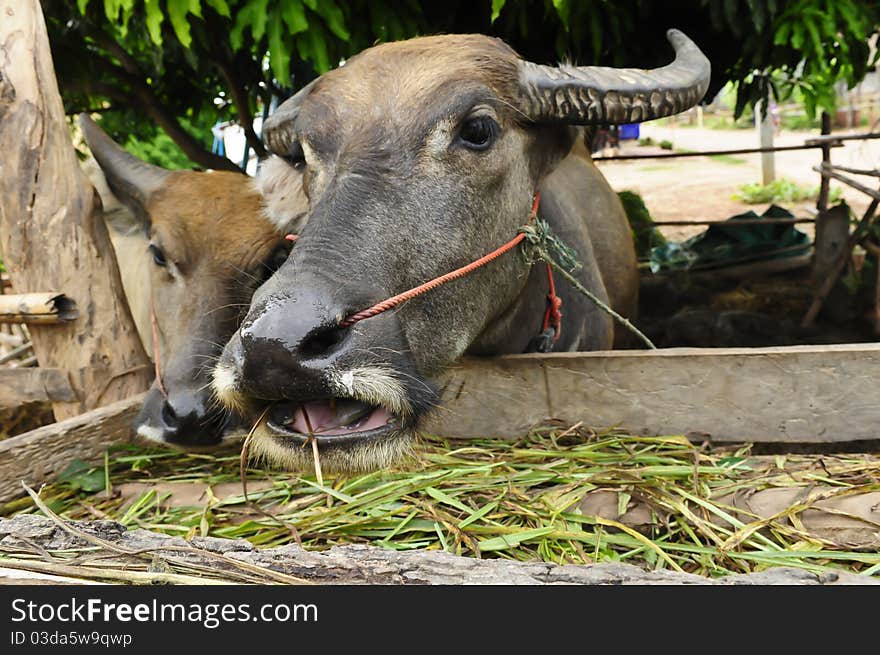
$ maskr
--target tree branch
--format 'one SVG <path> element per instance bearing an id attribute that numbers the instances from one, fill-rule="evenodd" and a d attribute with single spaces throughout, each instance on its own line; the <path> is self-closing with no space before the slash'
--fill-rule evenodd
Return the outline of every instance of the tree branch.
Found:
<path id="1" fill-rule="evenodd" d="M 96 43 L 119 60 L 122 69 L 105 59 L 95 56 L 95 62 L 109 72 L 130 85 L 132 94 L 141 106 L 142 110 L 163 129 L 168 136 L 178 145 L 187 157 L 197 164 L 205 168 L 243 172 L 236 164 L 227 158 L 215 154 L 205 149 L 199 141 L 183 128 L 176 118 L 167 109 L 147 82 L 146 77 L 138 64 L 116 41 L 100 30 L 96 30 L 92 35 Z"/>
<path id="2" fill-rule="evenodd" d="M 249 100 L 244 88 L 229 61 L 221 57 L 211 60 L 218 69 L 225 82 L 239 118 L 239 122 L 243 128 L 247 141 L 258 157 L 262 158 L 266 156 L 267 152 L 262 142 L 255 132 L 253 125 L 253 115 L 250 108 Z"/>

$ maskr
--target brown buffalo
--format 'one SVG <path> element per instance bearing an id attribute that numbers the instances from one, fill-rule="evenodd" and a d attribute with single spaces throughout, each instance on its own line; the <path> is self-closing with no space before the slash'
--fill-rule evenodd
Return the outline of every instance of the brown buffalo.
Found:
<path id="1" fill-rule="evenodd" d="M 114 142 L 85 114 L 79 121 L 95 160 L 88 171 L 101 196 L 127 299 L 143 343 L 152 357 L 159 359 L 163 386 L 167 397 L 155 382 L 136 421 L 137 434 L 147 439 L 184 445 L 216 444 L 225 430 L 236 425 L 236 418 L 211 399 L 210 371 L 223 345 L 238 327 L 254 291 L 286 258 L 290 248 L 282 235 L 298 229 L 306 206 L 294 179 L 286 178 L 287 188 L 275 191 L 271 168 L 262 178 L 262 190 L 275 200 L 268 206 L 262 201 L 260 191 L 246 175 L 229 172 L 169 171 L 141 162 Z M 151 309 L 155 318 L 158 353 L 153 352 Z"/>

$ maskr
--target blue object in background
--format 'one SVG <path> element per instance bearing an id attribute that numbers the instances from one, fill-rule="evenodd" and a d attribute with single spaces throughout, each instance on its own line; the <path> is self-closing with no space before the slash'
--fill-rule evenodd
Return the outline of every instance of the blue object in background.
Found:
<path id="1" fill-rule="evenodd" d="M 636 123 L 634 124 L 624 124 L 620 126 L 620 139 L 623 140 L 634 139 L 638 139 L 640 134 L 640 124 Z"/>

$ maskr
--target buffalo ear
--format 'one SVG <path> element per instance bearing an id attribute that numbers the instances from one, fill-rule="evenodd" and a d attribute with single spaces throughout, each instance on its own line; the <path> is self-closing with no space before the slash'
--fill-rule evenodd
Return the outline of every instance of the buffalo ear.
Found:
<path id="1" fill-rule="evenodd" d="M 305 221 L 310 203 L 302 188 L 303 180 L 302 172 L 290 165 L 281 158 L 274 155 L 262 160 L 254 182 L 255 189 L 261 194 L 264 215 L 281 234 L 299 233 Z"/>
<path id="2" fill-rule="evenodd" d="M 530 171 L 536 186 L 548 175 L 552 172 L 562 159 L 568 155 L 579 136 L 580 130 L 572 126 L 564 125 L 545 125 L 532 126 L 533 139 L 529 149 Z"/>
<path id="3" fill-rule="evenodd" d="M 130 154 L 115 142 L 86 114 L 80 114 L 79 123 L 87 143 L 113 196 L 145 225 L 149 225 L 149 214 L 147 208 L 151 195 L 165 186 L 171 171 L 146 163 Z"/>
<path id="4" fill-rule="evenodd" d="M 151 228 L 149 221 L 145 221 L 134 214 L 126 205 L 122 204 L 112 191 L 100 166 L 93 157 L 89 157 L 80 165 L 100 197 L 102 206 L 102 216 L 105 223 L 112 232 L 120 236 L 129 236 L 139 233 L 148 236 Z"/>

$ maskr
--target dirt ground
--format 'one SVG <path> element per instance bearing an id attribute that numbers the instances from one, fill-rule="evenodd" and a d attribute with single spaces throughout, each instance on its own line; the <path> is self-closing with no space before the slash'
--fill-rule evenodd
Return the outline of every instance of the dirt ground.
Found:
<path id="1" fill-rule="evenodd" d="M 762 181 L 761 154 L 737 155 L 637 161 L 596 162 L 615 191 L 631 190 L 641 194 L 654 220 L 722 220 L 751 209 L 760 215 L 769 205 L 748 205 L 731 197 L 740 185 Z M 681 126 L 664 126 L 648 123 L 641 126 L 640 135 L 656 141 L 669 140 L 677 151 L 695 151 L 754 148 L 760 145 L 755 130 L 712 130 Z M 821 150 L 775 152 L 776 178 L 785 177 L 801 185 L 818 186 L 821 178 L 811 167 L 821 163 Z M 880 140 L 845 142 L 845 146 L 831 150 L 832 163 L 855 168 L 880 168 Z M 839 186 L 846 200 L 859 216 L 870 203 L 866 195 L 833 182 L 832 187 Z M 801 145 L 807 139 L 818 135 L 814 132 L 783 131 L 773 140 L 776 146 Z M 699 233 L 706 226 L 670 227 L 660 229 L 668 239 L 679 241 Z M 636 141 L 624 141 L 618 154 L 643 154 L 666 152 L 655 146 L 639 146 Z M 802 202 L 784 206 L 801 219 L 815 216 L 815 202 Z M 856 178 L 872 188 L 875 181 L 865 177 Z M 812 234 L 811 225 L 802 225 L 797 228 Z"/>
<path id="2" fill-rule="evenodd" d="M 723 280 L 704 275 L 699 280 L 685 275 L 666 277 L 643 272 L 639 325 L 659 347 L 691 346 L 714 347 L 790 345 L 802 343 L 833 343 L 875 341 L 877 337 L 862 298 L 854 299 L 842 289 L 836 289 L 814 328 L 800 329 L 800 321 L 812 299 L 813 288 L 807 268 L 761 278 Z M 749 205 L 732 197 L 740 185 L 762 181 L 761 154 L 747 154 L 659 160 L 596 162 L 615 191 L 630 190 L 640 193 L 654 220 L 721 220 L 751 210 L 761 215 L 770 204 Z M 715 130 L 646 124 L 641 127 L 641 137 L 651 137 L 655 143 L 668 139 L 678 151 L 740 149 L 758 147 L 758 136 L 754 130 Z M 821 176 L 811 169 L 821 161 L 821 150 L 775 152 L 776 178 L 787 178 L 802 186 L 817 187 Z M 866 170 L 880 168 L 880 140 L 846 142 L 845 146 L 832 150 L 832 163 Z M 857 216 L 861 216 L 870 202 L 866 194 L 834 183 Z M 705 230 L 706 225 L 661 227 L 661 232 L 671 241 L 681 241 Z M 784 131 L 775 138 L 775 145 L 799 145 L 817 133 Z M 816 213 L 814 201 L 779 204 L 801 218 L 813 218 Z M 618 154 L 646 154 L 665 151 L 656 146 L 640 146 L 634 141 L 624 141 Z M 871 188 L 877 181 L 865 176 L 852 176 Z M 796 227 L 813 237 L 812 224 L 800 224 Z"/>

